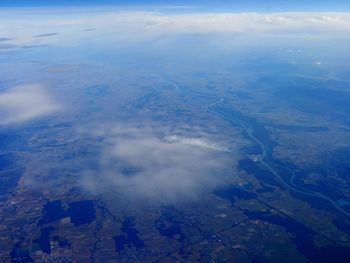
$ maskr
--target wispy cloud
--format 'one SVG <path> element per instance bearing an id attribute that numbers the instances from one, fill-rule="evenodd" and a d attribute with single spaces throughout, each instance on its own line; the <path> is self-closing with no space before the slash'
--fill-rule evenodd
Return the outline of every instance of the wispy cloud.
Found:
<path id="1" fill-rule="evenodd" d="M 0 42 L 7 41 L 11 40 L 11 38 L 8 38 L 0 37 Z"/>
<path id="2" fill-rule="evenodd" d="M 174 135 L 170 129 L 156 127 L 124 124 L 123 126 L 115 126 L 100 130 L 96 135 L 103 140 L 102 152 L 96 169 L 92 169 L 83 173 L 80 181 L 84 189 L 97 193 L 102 193 L 108 189 L 131 198 L 154 198 L 162 202 L 170 202 L 184 198 L 195 197 L 199 192 L 218 182 L 217 176 L 227 168 L 230 162 L 230 158 L 226 148 L 222 147 L 220 143 L 213 142 L 204 133 L 194 134 L 182 133 L 178 130 Z"/>
<path id="3" fill-rule="evenodd" d="M 165 15 L 150 13 L 125 13 L 110 15 L 110 19 L 111 23 L 120 24 L 126 23 L 131 25 L 136 23 L 139 27 L 143 25 L 150 30 L 154 30 L 164 32 L 180 32 L 184 33 L 191 32 L 204 33 L 227 32 L 256 32 L 302 30 L 300 31 L 315 30 L 350 30 L 350 13 L 257 13 L 226 13 L 170 15 Z"/>
<path id="4" fill-rule="evenodd" d="M 39 38 L 40 37 L 49 37 L 54 36 L 59 34 L 57 33 L 43 33 L 45 34 L 40 34 L 33 37 L 35 37 Z"/>
<path id="5" fill-rule="evenodd" d="M 24 85 L 20 86 L 17 86 L 7 90 L 0 93 L 0 125 L 16 124 L 20 123 L 41 117 L 56 112 L 60 107 L 53 99 L 47 91 L 42 86 L 38 85 Z"/>

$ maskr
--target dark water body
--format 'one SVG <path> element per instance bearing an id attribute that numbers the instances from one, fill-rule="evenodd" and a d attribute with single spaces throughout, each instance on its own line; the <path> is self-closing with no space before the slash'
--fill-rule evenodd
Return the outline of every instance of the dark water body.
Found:
<path id="1" fill-rule="evenodd" d="M 58 243 L 60 247 L 60 248 L 64 248 L 72 246 L 71 245 L 69 241 L 56 235 L 57 236 L 53 236 L 52 239 L 58 242 Z"/>
<path id="2" fill-rule="evenodd" d="M 61 219 L 67 216 L 67 212 L 66 211 L 62 206 L 62 201 L 60 200 L 55 200 L 44 205 L 43 212 L 43 217 L 39 222 L 38 224 L 40 225 L 53 222 L 57 220 Z"/>
<path id="3" fill-rule="evenodd" d="M 48 254 L 52 253 L 51 252 L 50 241 L 50 232 L 54 230 L 54 227 L 50 226 L 50 227 L 43 228 L 42 227 L 40 236 L 38 239 L 34 240 L 34 243 L 38 244 L 40 249 L 44 252 Z"/>
<path id="4" fill-rule="evenodd" d="M 256 198 L 258 196 L 254 193 L 253 193 L 243 190 L 232 185 L 224 185 L 214 189 L 213 193 L 220 198 L 228 200 L 232 205 L 233 207 L 235 200 L 235 198 L 243 199 L 247 200 L 248 199 Z"/>
<path id="5" fill-rule="evenodd" d="M 322 247 L 317 247 L 313 240 L 316 233 L 312 230 L 301 223 L 291 218 L 265 212 L 242 210 L 249 219 L 256 220 L 256 219 L 260 220 L 284 227 L 286 230 L 294 236 L 292 240 L 300 253 L 310 260 L 314 262 L 327 263 L 331 262 L 344 263 L 348 263 L 350 258 L 350 248 L 334 244 Z"/>
<path id="6" fill-rule="evenodd" d="M 185 237 L 186 236 L 182 233 L 181 226 L 177 224 L 173 224 L 169 226 L 167 226 L 162 222 L 157 222 L 156 227 L 160 235 L 165 236 L 171 239 L 176 239 L 180 241 L 183 241 Z"/>
<path id="7" fill-rule="evenodd" d="M 50 234 L 55 228 L 51 226 L 47 227 L 45 227 L 41 229 L 41 233 L 39 238 L 33 241 L 35 245 L 36 243 L 42 251 L 48 254 L 51 254 L 50 235 Z M 52 237 L 52 240 L 57 241 L 60 247 L 61 248 L 70 247 L 70 244 L 68 240 L 61 238 L 58 236 L 56 235 Z"/>
<path id="8" fill-rule="evenodd" d="M 94 203 L 92 200 L 85 200 L 81 201 L 69 203 L 69 208 L 67 211 L 68 215 L 71 217 L 71 221 L 75 226 L 79 226 L 83 224 L 88 224 L 92 222 L 95 218 L 96 216 L 95 212 Z"/>
<path id="9" fill-rule="evenodd" d="M 126 217 L 124 221 L 122 223 L 122 227 L 120 228 L 122 232 L 123 233 L 119 235 L 114 237 L 115 245 L 116 252 L 120 252 L 124 250 L 126 246 L 130 247 L 131 246 L 138 248 L 143 248 L 145 245 L 143 240 L 141 240 L 138 234 L 138 231 L 134 228 L 135 224 L 134 218 Z"/>
<path id="10" fill-rule="evenodd" d="M 44 205 L 43 212 L 43 218 L 39 221 L 39 225 L 50 223 L 55 221 L 66 217 L 70 217 L 72 222 L 75 226 L 79 226 L 83 224 L 89 224 L 94 220 L 96 216 L 95 211 L 94 204 L 93 200 L 86 200 L 68 203 L 69 208 L 67 209 L 62 206 L 62 200 L 55 200 Z"/>
<path id="11" fill-rule="evenodd" d="M 26 262 L 24 263 L 30 262 L 34 262 L 34 261 L 30 256 L 28 249 L 26 249 L 22 248 L 20 243 L 16 243 L 18 244 L 15 244 L 10 254 L 12 263 L 21 263 Z"/>
<path id="12" fill-rule="evenodd" d="M 179 241 L 183 241 L 186 237 L 187 236 L 183 233 L 181 225 L 182 223 L 175 218 L 177 217 L 173 215 L 173 207 L 171 206 L 162 206 L 162 213 L 160 217 L 155 221 L 155 225 L 157 230 L 160 235 L 165 236 L 171 239 L 175 239 Z"/>

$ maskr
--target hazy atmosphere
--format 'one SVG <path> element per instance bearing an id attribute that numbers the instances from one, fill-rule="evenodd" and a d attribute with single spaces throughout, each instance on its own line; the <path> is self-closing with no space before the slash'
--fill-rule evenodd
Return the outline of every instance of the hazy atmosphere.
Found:
<path id="1" fill-rule="evenodd" d="M 0 262 L 285 262 L 348 262 L 350 254 L 350 6 L 346 1 L 216 1 L 127 1 L 40 1 L 2 0 L 0 7 Z"/>

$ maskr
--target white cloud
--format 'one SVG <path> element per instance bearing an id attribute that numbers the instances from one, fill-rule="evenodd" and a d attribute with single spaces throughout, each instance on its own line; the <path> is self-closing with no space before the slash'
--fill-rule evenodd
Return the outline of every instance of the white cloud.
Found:
<path id="1" fill-rule="evenodd" d="M 220 151 L 224 151 L 228 152 L 229 151 L 228 148 L 223 145 L 217 144 L 219 143 L 214 143 L 203 138 L 188 138 L 176 135 L 172 135 L 164 138 L 165 140 L 166 141 L 170 143 L 175 143 L 183 145 L 191 146 L 195 146 L 205 148 L 212 150 Z"/>
<path id="2" fill-rule="evenodd" d="M 232 161 L 230 156 L 220 143 L 214 143 L 209 138 L 205 138 L 203 132 L 198 138 L 185 133 L 180 135 L 168 135 L 164 133 L 171 133 L 171 129 L 146 127 L 134 125 L 124 125 L 102 129 L 95 134 L 104 141 L 100 160 L 97 168 L 83 173 L 80 182 L 85 189 L 96 193 L 100 193 L 109 190 L 134 198 L 154 198 L 163 202 L 171 202 L 182 198 L 196 197 L 197 193 L 219 182 L 218 175 L 222 175 Z"/>
<path id="3" fill-rule="evenodd" d="M 0 93 L 0 125 L 15 124 L 20 123 L 41 117 L 56 112 L 59 108 L 59 106 L 42 86 L 38 85 L 24 85 L 20 86 L 17 86 L 5 91 Z"/>
<path id="4" fill-rule="evenodd" d="M 101 37 L 105 34 L 115 37 L 142 37 L 162 34 L 185 33 L 216 33 L 220 32 L 231 33 L 265 33 L 282 32 L 287 34 L 291 32 L 302 32 L 306 33 L 315 31 L 320 32 L 350 32 L 350 13 L 254 13 L 204 13 L 182 14 L 170 14 L 150 12 L 113 11 L 83 12 L 71 13 L 67 15 L 58 11 L 51 15 L 33 11 L 22 12 L 20 17 L 14 12 L 13 16 L 9 12 L 3 15 L 0 11 L 0 32 L 5 36 L 14 38 L 11 43 L 16 44 L 39 44 L 43 43 L 68 44 L 80 39 L 87 39 L 92 36 Z M 39 39 L 32 37 L 39 34 L 45 34 L 55 32 L 61 34 L 51 38 Z M 96 28 L 97 30 L 87 33 L 83 28 Z"/>

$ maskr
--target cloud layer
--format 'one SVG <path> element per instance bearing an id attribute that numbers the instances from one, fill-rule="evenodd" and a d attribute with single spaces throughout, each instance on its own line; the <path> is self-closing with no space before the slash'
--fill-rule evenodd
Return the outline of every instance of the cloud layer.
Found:
<path id="1" fill-rule="evenodd" d="M 14 39 L 10 42 L 15 45 L 48 43 L 65 45 L 74 44 L 76 40 L 89 39 L 93 36 L 97 38 L 109 36 L 120 37 L 142 37 L 162 34 L 187 33 L 271 33 L 275 32 L 288 34 L 292 32 L 299 33 L 321 32 L 336 33 L 345 33 L 350 31 L 350 13 L 319 13 L 315 12 L 307 13 L 200 13 L 174 14 L 156 12 L 114 11 L 79 12 L 66 14 L 57 10 L 50 15 L 50 11 L 45 12 L 38 10 L 21 11 L 13 11 L 5 13 L 0 12 L 0 31 L 4 37 L 10 37 Z M 48 35 L 52 32 L 60 33 L 49 39 L 32 37 L 38 35 Z M 92 32 L 85 31 L 86 27 L 97 29 Z"/>
<path id="2" fill-rule="evenodd" d="M 203 136 L 195 137 L 180 133 L 168 135 L 161 127 L 162 133 L 158 129 L 149 127 L 124 125 L 108 128 L 97 136 L 104 139 L 101 156 L 96 168 L 83 173 L 80 182 L 85 189 L 96 193 L 104 192 L 108 190 L 134 198 L 154 198 L 162 202 L 172 201 L 184 198 L 195 197 L 199 192 L 218 182 L 217 176 L 224 172 L 231 161 L 226 149 L 219 144 L 211 141 Z"/>
<path id="3" fill-rule="evenodd" d="M 57 111 L 60 107 L 43 87 L 39 85 L 24 85 L 20 86 L 17 86 L 5 91 L 0 93 L 0 125 L 16 124 L 20 123 L 48 115 Z"/>

